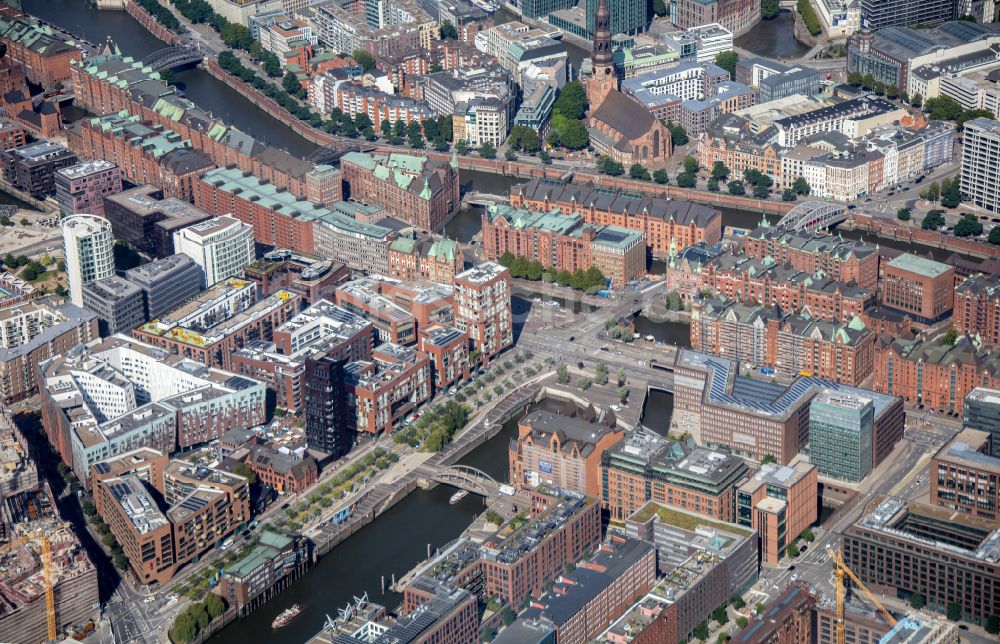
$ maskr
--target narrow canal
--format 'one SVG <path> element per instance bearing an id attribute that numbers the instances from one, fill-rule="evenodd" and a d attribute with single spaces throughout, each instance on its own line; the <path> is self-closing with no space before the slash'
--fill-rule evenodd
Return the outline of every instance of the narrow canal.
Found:
<path id="1" fill-rule="evenodd" d="M 279 596 L 243 620 L 232 624 L 211 640 L 217 644 L 242 644 L 246 642 L 303 642 L 322 628 L 326 615 L 336 616 L 338 608 L 343 608 L 355 597 L 367 593 L 370 600 L 395 609 L 401 602 L 401 596 L 388 590 L 384 596 L 381 592 L 381 576 L 385 576 L 387 586 L 392 576 L 400 577 L 426 557 L 428 544 L 434 549 L 441 547 L 458 537 L 477 515 L 484 511 L 482 498 L 471 494 L 455 505 L 448 504 L 454 488 L 440 486 L 430 491 L 417 490 L 371 524 L 338 546 L 311 570 Z M 515 436 L 518 417 L 505 424 L 500 433 L 460 462 L 479 469 L 502 481 L 508 480 L 508 462 L 507 451 L 510 439 Z M 296 602 L 303 607 L 302 615 L 280 631 L 272 631 L 270 623 L 278 613 Z"/>
<path id="2" fill-rule="evenodd" d="M 318 147 L 259 109 L 226 84 L 216 79 L 200 68 L 193 68 L 176 73 L 177 88 L 198 105 L 260 140 L 300 156 L 308 155 Z M 74 34 L 94 44 L 101 44 L 110 36 L 125 55 L 139 59 L 166 46 L 124 11 L 98 10 L 89 0 L 21 0 L 24 11 Z"/>
<path id="3" fill-rule="evenodd" d="M 768 20 L 763 20 L 748 32 L 735 40 L 735 45 L 759 56 L 774 59 L 800 58 L 811 48 L 795 39 L 793 30 L 794 22 L 794 17 L 791 11 L 784 9 L 775 18 Z"/>

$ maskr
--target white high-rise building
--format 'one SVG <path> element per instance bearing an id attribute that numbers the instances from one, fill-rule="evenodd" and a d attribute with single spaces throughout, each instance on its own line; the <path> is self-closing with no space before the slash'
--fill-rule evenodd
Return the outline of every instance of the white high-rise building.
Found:
<path id="1" fill-rule="evenodd" d="M 1000 212 L 1000 122 L 983 118 L 976 118 L 965 123 L 962 150 L 961 179 L 961 191 L 965 199 L 992 212 Z"/>
<path id="2" fill-rule="evenodd" d="M 111 223 L 103 217 L 87 214 L 77 214 L 65 218 L 61 223 L 65 263 L 71 301 L 77 306 L 83 307 L 83 286 L 88 283 L 114 275 L 113 235 Z"/>
<path id="3" fill-rule="evenodd" d="M 253 227 L 229 215 L 225 215 L 193 225 L 174 233 L 174 245 L 176 253 L 182 253 L 190 257 L 203 269 L 206 281 L 204 287 L 210 286 L 227 278 L 239 275 L 255 258 Z"/>

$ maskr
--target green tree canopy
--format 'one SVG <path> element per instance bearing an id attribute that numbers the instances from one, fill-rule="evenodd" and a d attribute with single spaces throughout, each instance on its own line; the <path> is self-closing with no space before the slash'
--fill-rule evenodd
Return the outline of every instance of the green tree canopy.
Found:
<path id="1" fill-rule="evenodd" d="M 675 180 L 679 188 L 696 188 L 697 180 L 695 175 L 689 172 L 684 172 L 677 175 Z"/>
<path id="2" fill-rule="evenodd" d="M 253 486 L 257 481 L 257 474 L 247 463 L 241 462 L 236 465 L 233 470 L 234 473 L 247 479 L 248 483 Z"/>
<path id="3" fill-rule="evenodd" d="M 578 120 L 583 118 L 585 114 L 587 106 L 586 96 L 582 84 L 578 81 L 570 81 L 565 84 L 553 107 L 554 111 L 572 120 Z"/>
<path id="4" fill-rule="evenodd" d="M 376 68 L 376 63 L 372 54 L 365 50 L 359 49 L 353 52 L 352 57 L 362 69 L 365 73 Z"/>
<path id="5" fill-rule="evenodd" d="M 974 215 L 968 214 L 961 217 L 954 227 L 953 234 L 958 237 L 968 237 L 982 234 L 983 225 Z"/>
<path id="6" fill-rule="evenodd" d="M 697 159 L 689 155 L 684 158 L 683 165 L 685 173 L 693 174 L 697 173 L 699 169 L 699 165 Z"/>
<path id="7" fill-rule="evenodd" d="M 580 121 L 570 120 L 567 124 L 559 136 L 560 143 L 565 147 L 572 150 L 577 150 L 585 148 L 589 142 L 589 134 L 585 126 Z"/>
<path id="8" fill-rule="evenodd" d="M 634 163 L 630 168 L 629 175 L 631 179 L 649 181 L 651 178 L 649 171 L 645 167 L 638 163 Z"/>
<path id="9" fill-rule="evenodd" d="M 713 165 L 711 174 L 712 178 L 719 180 L 725 179 L 729 176 L 730 172 L 729 168 L 721 161 L 715 161 Z"/>
<path id="10" fill-rule="evenodd" d="M 661 185 L 669 183 L 669 178 L 668 174 L 666 170 L 662 168 L 655 170 L 653 174 L 653 179 L 656 183 Z"/>
<path id="11" fill-rule="evenodd" d="M 935 230 L 946 223 L 942 211 L 938 210 L 930 210 L 921 222 L 921 228 L 925 230 Z"/>
<path id="12" fill-rule="evenodd" d="M 761 17 L 766 20 L 775 18 L 780 13 L 780 4 L 778 0 L 762 0 L 761 9 Z"/>
<path id="13" fill-rule="evenodd" d="M 964 127 L 965 123 L 976 118 L 986 118 L 992 120 L 996 118 L 994 114 L 991 110 L 983 109 L 970 109 L 962 112 L 959 116 L 956 121 L 957 128 L 960 130 Z"/>
<path id="14" fill-rule="evenodd" d="M 735 69 L 740 57 L 732 50 L 721 52 L 715 56 L 715 64 L 729 73 L 731 79 L 735 77 Z"/>
<path id="15" fill-rule="evenodd" d="M 537 152 L 541 147 L 541 142 L 537 132 L 532 128 L 520 125 L 516 125 L 512 128 L 508 143 L 513 149 L 530 153 Z"/>
<path id="16" fill-rule="evenodd" d="M 943 180 L 941 186 L 941 205 L 947 208 L 955 208 L 960 204 L 962 197 L 960 186 L 960 179 L 956 178 Z"/>
<path id="17" fill-rule="evenodd" d="M 452 39 L 457 41 L 458 37 L 458 30 L 450 20 L 445 19 L 440 26 L 440 35 L 442 40 Z"/>
<path id="18" fill-rule="evenodd" d="M 737 196 L 745 195 L 746 192 L 744 182 L 737 180 L 735 180 L 728 183 L 727 187 L 729 194 Z"/>
<path id="19" fill-rule="evenodd" d="M 477 151 L 481 157 L 488 159 L 494 159 L 496 156 L 496 150 L 495 146 L 491 143 L 487 141 L 480 145 L 477 149 Z"/>
<path id="20" fill-rule="evenodd" d="M 245 50 L 249 50 L 254 41 L 250 31 L 247 27 L 237 23 L 229 23 L 222 31 L 220 35 L 223 42 L 227 47 Z"/>
<path id="21" fill-rule="evenodd" d="M 689 141 L 689 137 L 685 129 L 681 126 L 668 121 L 666 125 L 671 134 L 671 141 L 674 146 L 681 146 L 686 145 Z"/>
<path id="22" fill-rule="evenodd" d="M 620 176 L 624 174 L 624 169 L 622 164 L 614 161 L 614 160 L 607 156 L 602 155 L 597 162 L 597 168 L 599 172 L 612 176 Z"/>
<path id="23" fill-rule="evenodd" d="M 955 99 L 946 95 L 942 95 L 927 100 L 924 104 L 924 108 L 931 119 L 938 120 L 957 120 L 964 111 L 960 103 Z"/>
<path id="24" fill-rule="evenodd" d="M 204 602 L 204 606 L 209 616 L 213 619 L 222 615 L 225 610 L 225 604 L 223 600 L 219 595 L 212 593 L 208 593 L 205 598 Z"/>

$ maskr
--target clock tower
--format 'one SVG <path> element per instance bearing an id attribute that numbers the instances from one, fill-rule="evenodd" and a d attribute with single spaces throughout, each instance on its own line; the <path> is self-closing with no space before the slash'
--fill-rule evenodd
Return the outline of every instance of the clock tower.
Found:
<path id="1" fill-rule="evenodd" d="M 595 28 L 593 48 L 591 57 L 593 70 L 591 78 L 587 82 L 587 97 L 590 109 L 592 113 L 601 105 L 610 92 L 617 89 L 617 78 L 614 67 L 611 42 L 610 17 L 607 0 L 599 0 L 595 18 Z"/>

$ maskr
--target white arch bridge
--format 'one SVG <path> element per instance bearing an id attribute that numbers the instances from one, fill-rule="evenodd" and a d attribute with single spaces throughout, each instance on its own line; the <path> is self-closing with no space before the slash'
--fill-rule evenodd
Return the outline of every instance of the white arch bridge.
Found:
<path id="1" fill-rule="evenodd" d="M 465 465 L 453 465 L 429 471 L 425 465 L 418 474 L 422 478 L 461 489 L 479 495 L 487 497 L 493 497 L 499 495 L 499 488 L 501 484 L 489 475 L 476 468 Z"/>
<path id="2" fill-rule="evenodd" d="M 789 231 L 815 231 L 819 229 L 829 227 L 846 220 L 848 216 L 848 211 L 844 205 L 820 201 L 807 201 L 797 205 L 780 220 L 777 225 Z"/>

